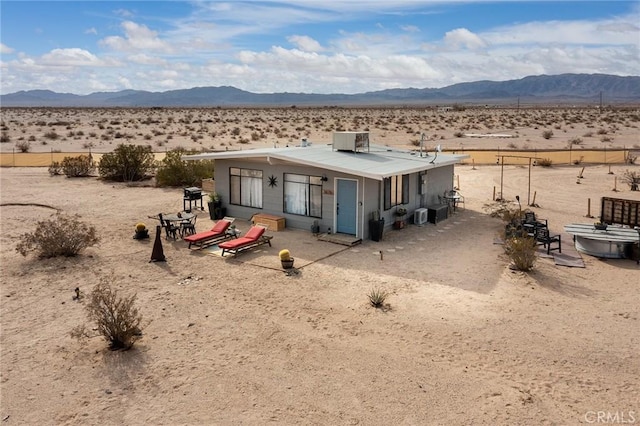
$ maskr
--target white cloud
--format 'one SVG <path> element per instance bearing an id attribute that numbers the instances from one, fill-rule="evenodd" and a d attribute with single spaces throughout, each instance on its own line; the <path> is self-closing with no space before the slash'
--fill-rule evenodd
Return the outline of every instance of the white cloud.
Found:
<path id="1" fill-rule="evenodd" d="M 11 48 L 3 43 L 0 43 L 0 54 L 10 54 L 14 53 L 15 49 Z"/>
<path id="2" fill-rule="evenodd" d="M 297 35 L 293 35 L 286 38 L 291 43 L 295 45 L 300 49 L 304 51 L 311 52 L 318 52 L 323 50 L 322 46 L 317 41 L 310 37 Z"/>
<path id="3" fill-rule="evenodd" d="M 55 49 L 43 55 L 39 62 L 41 65 L 52 66 L 101 66 L 105 64 L 94 55 L 85 50 L 77 48 L 71 48 L 69 49 Z"/>
<path id="4" fill-rule="evenodd" d="M 158 37 L 156 31 L 150 30 L 147 26 L 138 24 L 131 21 L 124 21 L 121 25 L 125 33 L 125 37 L 115 36 L 110 36 L 105 38 L 100 41 L 101 44 L 114 50 L 127 52 L 132 51 L 146 50 L 159 51 L 169 53 L 173 51 L 170 45 Z"/>
<path id="5" fill-rule="evenodd" d="M 446 33 L 444 39 L 444 43 L 448 46 L 455 49 L 464 48 L 472 50 L 484 48 L 488 45 L 482 40 L 482 38 L 465 28 L 460 28 L 453 30 Z"/>
<path id="6" fill-rule="evenodd" d="M 420 32 L 420 30 L 417 26 L 411 25 L 404 25 L 400 27 L 401 29 L 402 30 L 406 32 L 415 33 Z"/>
<path id="7" fill-rule="evenodd" d="M 151 56 L 144 53 L 135 53 L 137 54 L 128 55 L 127 60 L 133 63 L 144 65 L 149 65 L 162 66 L 167 65 L 168 61 L 162 58 Z"/>
<path id="8" fill-rule="evenodd" d="M 86 34 L 98 35 L 97 29 L 93 27 L 87 29 L 83 32 Z"/>

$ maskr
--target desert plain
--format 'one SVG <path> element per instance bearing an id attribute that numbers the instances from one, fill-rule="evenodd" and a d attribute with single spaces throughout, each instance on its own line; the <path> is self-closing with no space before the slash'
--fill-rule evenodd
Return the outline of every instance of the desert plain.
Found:
<path id="1" fill-rule="evenodd" d="M 272 245 L 225 259 L 203 250 L 188 250 L 185 242 L 161 239 L 167 262 L 149 262 L 154 240 L 133 240 L 134 225 L 141 220 L 154 229 L 153 215 L 182 209 L 182 188 L 154 188 L 153 181 L 139 184 L 105 182 L 95 177 L 76 179 L 49 175 L 45 167 L 0 169 L 0 327 L 0 418 L 3 424 L 147 424 L 170 425 L 246 424 L 579 424 L 640 422 L 640 265 L 629 259 L 601 259 L 577 253 L 563 225 L 598 221 L 586 215 L 589 198 L 595 217 L 603 195 L 640 201 L 640 194 L 618 180 L 627 170 L 639 171 L 638 164 L 573 164 L 532 168 L 512 165 L 460 165 L 454 170 L 466 205 L 443 223 L 386 230 L 380 242 L 369 241 L 350 247 L 317 240 L 307 229 L 272 232 Z M 477 110 L 446 112 L 394 109 L 293 109 L 130 110 L 2 109 L 3 153 L 26 141 L 30 151 L 107 152 L 121 142 L 150 144 L 156 149 L 239 149 L 296 143 L 300 137 L 328 143 L 334 130 L 369 130 L 374 143 L 413 147 L 422 133 L 444 147 L 558 148 L 639 147 L 638 109 L 601 112 L 591 109 Z M 497 238 L 504 224 L 488 214 L 502 174 L 505 196 L 515 208 L 515 195 L 547 221 L 552 233 L 561 235 L 563 253 L 583 259 L 584 267 L 559 266 L 540 249 L 533 271 L 514 271 Z M 124 294 L 135 294 L 145 322 L 141 339 L 128 351 L 110 351 L 100 335 L 82 342 L 69 336 L 73 327 L 86 322 L 86 299 L 74 300 L 76 286 L 86 295 L 102 279 Z M 73 258 L 40 259 L 15 252 L 21 236 L 58 211 L 76 215 L 97 228 L 101 242 Z M 279 267 L 278 250 L 288 248 L 296 260 L 296 272 L 288 275 Z M 370 307 L 367 296 L 373 288 L 389 292 L 384 310 Z M 513 139 L 464 137 L 464 133 L 514 133 Z M 199 211 L 196 226 L 201 231 L 213 226 L 207 211 Z M 536 206 L 525 203 L 529 183 L 536 194 Z M 239 229 L 248 229 L 246 218 L 237 219 Z M 541 133 L 547 129 L 554 133 L 548 140 Z"/>

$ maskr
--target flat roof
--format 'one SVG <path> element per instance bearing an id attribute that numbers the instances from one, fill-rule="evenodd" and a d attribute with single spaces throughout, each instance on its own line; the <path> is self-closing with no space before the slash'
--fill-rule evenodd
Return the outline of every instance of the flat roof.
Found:
<path id="1" fill-rule="evenodd" d="M 290 163 L 300 165 L 304 165 L 380 180 L 392 176 L 417 172 L 455 164 L 470 157 L 465 154 L 447 154 L 422 151 L 424 152 L 404 150 L 382 146 L 371 145 L 368 150 L 354 152 L 334 150 L 331 144 L 318 145 L 313 144 L 305 146 L 274 148 L 262 148 L 232 151 L 206 153 L 182 156 L 184 160 L 248 159 L 263 159 L 268 162 Z"/>

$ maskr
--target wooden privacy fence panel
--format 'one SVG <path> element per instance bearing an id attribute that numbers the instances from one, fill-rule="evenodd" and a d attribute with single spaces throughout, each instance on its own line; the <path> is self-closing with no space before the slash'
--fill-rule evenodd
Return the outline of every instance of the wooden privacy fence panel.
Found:
<path id="1" fill-rule="evenodd" d="M 621 199 L 606 197 L 602 197 L 601 202 L 601 221 L 608 224 L 618 224 L 627 225 L 631 227 L 640 226 L 640 201 Z"/>

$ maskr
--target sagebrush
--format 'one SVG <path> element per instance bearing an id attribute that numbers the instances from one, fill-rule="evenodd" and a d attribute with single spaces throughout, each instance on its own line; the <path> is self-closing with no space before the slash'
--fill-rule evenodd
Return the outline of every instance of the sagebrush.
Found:
<path id="1" fill-rule="evenodd" d="M 120 349 L 129 350 L 142 334 L 142 316 L 135 304 L 137 296 L 133 295 L 128 297 L 119 295 L 118 291 L 113 289 L 106 280 L 103 280 L 95 286 L 91 293 L 86 307 L 89 320 L 96 325 L 97 331 L 109 344 L 110 349 L 115 350 Z M 71 332 L 72 336 L 77 338 L 90 337 L 86 327 L 82 324 Z"/>
<path id="2" fill-rule="evenodd" d="M 20 241 L 16 248 L 17 252 L 24 256 L 33 251 L 37 252 L 39 257 L 44 258 L 48 258 L 60 256 L 70 257 L 75 256 L 82 250 L 98 243 L 99 239 L 96 228 L 81 221 L 79 215 L 69 215 L 58 213 L 54 218 L 37 222 L 34 231 L 24 234 L 19 237 Z"/>

